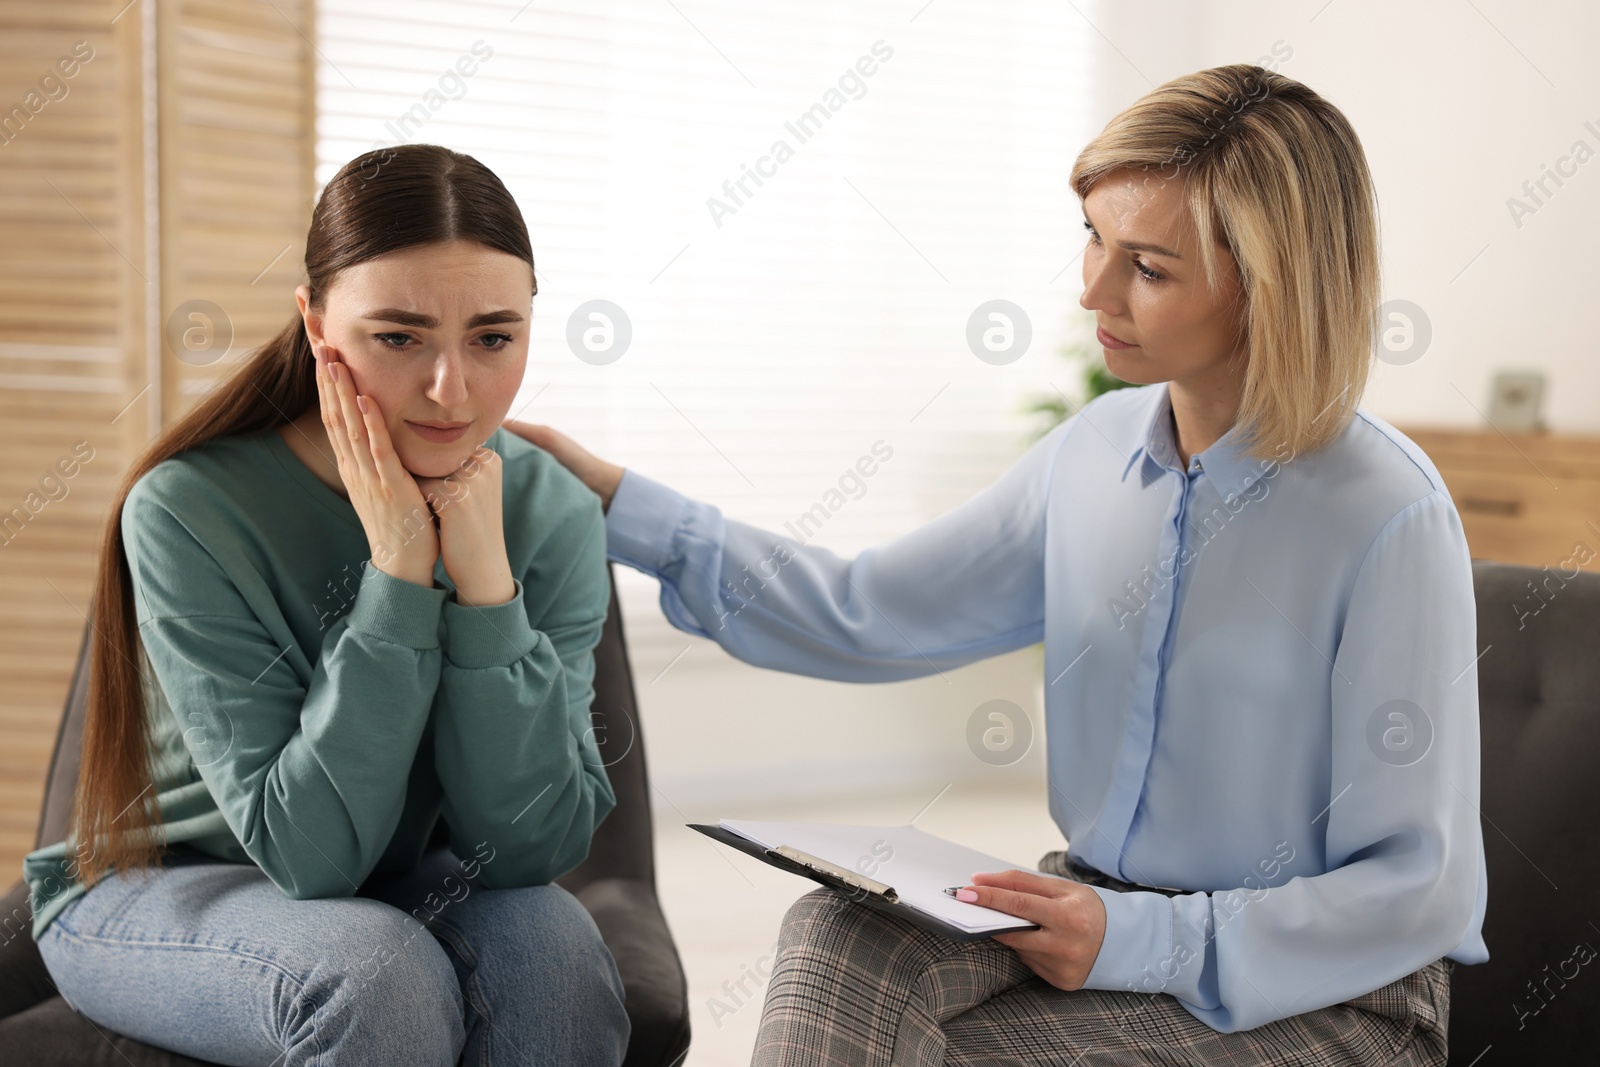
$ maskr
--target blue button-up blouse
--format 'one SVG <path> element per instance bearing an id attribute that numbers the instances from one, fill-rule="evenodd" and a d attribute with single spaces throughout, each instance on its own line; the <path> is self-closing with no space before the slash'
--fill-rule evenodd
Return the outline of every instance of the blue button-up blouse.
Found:
<path id="1" fill-rule="evenodd" d="M 996 482 L 953 511 L 852 559 L 738 522 L 628 470 L 606 516 L 610 557 L 661 579 L 661 606 L 672 623 L 756 665 L 838 680 L 885 681 L 924 675 L 1043 641 L 1050 811 L 1076 860 L 1122 880 L 1181 892 L 1095 890 L 1106 904 L 1106 935 L 1085 987 L 1171 994 L 1215 1030 L 1236 1031 L 1361 996 L 1445 955 L 1465 964 L 1489 958 L 1481 933 L 1487 889 L 1480 823 L 1476 619 L 1470 557 L 1457 512 L 1436 468 L 1410 439 L 1362 407 L 1334 441 L 1317 451 L 1257 461 L 1239 450 L 1237 426 L 1181 467 L 1165 382 L 1101 395 L 1037 443 Z"/>

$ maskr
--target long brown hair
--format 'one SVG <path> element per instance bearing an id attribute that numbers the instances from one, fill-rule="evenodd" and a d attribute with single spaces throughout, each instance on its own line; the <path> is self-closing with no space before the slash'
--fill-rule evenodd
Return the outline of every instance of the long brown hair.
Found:
<path id="1" fill-rule="evenodd" d="M 318 401 L 313 354 L 298 310 L 283 329 L 175 424 L 165 430 L 130 468 L 117 490 L 102 537 L 92 608 L 92 662 L 80 769 L 71 824 L 81 882 L 88 887 L 109 871 L 152 867 L 162 854 L 159 808 L 152 796 L 153 760 L 141 662 L 143 658 L 129 568 L 121 534 L 121 515 L 128 493 L 143 475 L 165 460 L 215 439 L 251 433 L 287 424 Z M 473 157 L 434 145 L 418 144 L 376 149 L 351 160 L 327 183 L 314 209 L 306 241 L 305 266 L 311 309 L 321 312 L 329 286 L 345 268 L 409 247 L 458 239 L 471 240 L 534 264 L 521 210 L 499 179 Z"/>
<path id="2" fill-rule="evenodd" d="M 1286 446 L 1293 453 L 1310 452 L 1336 439 L 1357 409 L 1374 360 L 1380 308 L 1379 217 L 1375 188 L 1359 138 L 1343 112 L 1302 83 L 1256 65 L 1236 64 L 1198 71 L 1167 82 L 1130 105 L 1083 149 L 1071 170 L 1070 185 L 1081 199 L 1108 173 L 1125 170 L 1143 172 L 1147 187 L 1181 179 L 1209 288 L 1217 289 L 1217 243 L 1234 255 L 1241 276 L 1246 341 L 1240 409 L 1241 442 L 1252 456 L 1265 460 Z"/>

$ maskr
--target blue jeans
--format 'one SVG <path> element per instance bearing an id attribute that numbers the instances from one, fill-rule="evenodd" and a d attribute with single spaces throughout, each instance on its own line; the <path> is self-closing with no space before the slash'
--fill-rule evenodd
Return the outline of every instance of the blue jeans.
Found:
<path id="1" fill-rule="evenodd" d="M 142 1041 L 220 1064 L 294 1067 L 402 1063 L 421 1067 L 621 1064 L 630 1034 L 620 976 L 591 916 L 571 894 L 555 884 L 517 889 L 483 889 L 447 848 L 436 848 L 411 873 L 370 878 L 353 897 L 294 901 L 253 865 L 228 863 L 191 853 L 170 853 L 161 868 L 109 877 L 67 906 L 38 941 L 45 964 L 67 1002 L 91 1021 Z"/>

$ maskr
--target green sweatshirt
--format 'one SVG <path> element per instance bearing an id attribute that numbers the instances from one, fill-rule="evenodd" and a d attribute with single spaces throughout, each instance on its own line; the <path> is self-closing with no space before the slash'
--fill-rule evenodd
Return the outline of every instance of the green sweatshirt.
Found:
<path id="1" fill-rule="evenodd" d="M 517 592 L 505 605 L 461 606 L 440 560 L 431 589 L 388 575 L 372 566 L 370 545 L 352 505 L 315 477 L 273 430 L 216 440 L 160 463 L 135 484 L 120 516 L 142 640 L 158 803 L 167 843 L 230 861 L 255 863 L 291 899 L 353 895 L 369 874 L 413 868 L 441 813 L 458 856 L 476 855 L 485 888 L 546 884 L 585 859 L 593 830 L 616 802 L 590 726 L 594 659 L 609 599 L 603 519 L 597 498 L 548 454 L 500 428 L 485 443 L 502 457 L 505 536 Z M 36 940 L 68 902 L 83 892 L 61 841 L 25 857 Z"/>

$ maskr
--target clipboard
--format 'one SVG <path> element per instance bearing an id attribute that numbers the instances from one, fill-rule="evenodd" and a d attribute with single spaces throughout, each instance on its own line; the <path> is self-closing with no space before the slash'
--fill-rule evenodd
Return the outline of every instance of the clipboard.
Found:
<path id="1" fill-rule="evenodd" d="M 805 877 L 843 893 L 848 899 L 902 919 L 915 925 L 958 941 L 974 941 L 991 937 L 995 932 L 1018 932 L 1040 928 L 1030 922 L 1004 931 L 968 931 L 905 903 L 893 887 L 788 846 L 771 849 L 718 825 L 689 823 L 689 827 L 779 869 Z"/>

